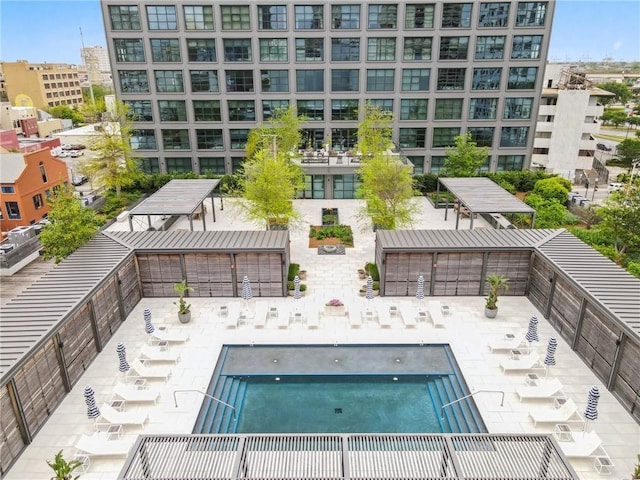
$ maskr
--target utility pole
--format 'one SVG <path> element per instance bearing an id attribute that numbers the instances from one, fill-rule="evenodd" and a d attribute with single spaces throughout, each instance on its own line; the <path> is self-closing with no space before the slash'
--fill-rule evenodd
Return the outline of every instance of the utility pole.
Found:
<path id="1" fill-rule="evenodd" d="M 89 68 L 87 67 L 86 58 L 85 48 L 84 43 L 82 29 L 83 28 L 79 27 L 80 31 L 82 50 L 82 55 L 81 55 L 83 63 L 87 72 L 87 78 L 89 86 L 92 103 L 93 107 L 95 107 L 95 101 L 94 94 L 92 86 L 91 77 L 89 72 Z"/>

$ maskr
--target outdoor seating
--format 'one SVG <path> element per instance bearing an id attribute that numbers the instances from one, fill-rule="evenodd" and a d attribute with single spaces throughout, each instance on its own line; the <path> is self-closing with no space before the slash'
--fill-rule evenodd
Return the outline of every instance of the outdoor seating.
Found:
<path id="1" fill-rule="evenodd" d="M 525 399 L 540 399 L 551 398 L 560 393 L 563 387 L 561 382 L 558 379 L 554 378 L 550 379 L 541 380 L 538 384 L 534 385 L 518 386 L 515 391 L 521 401 Z"/>
<path id="2" fill-rule="evenodd" d="M 608 457 L 605 451 L 603 455 L 602 441 L 596 433 L 592 431 L 587 433 L 583 431 L 571 432 L 572 441 L 564 442 L 557 442 L 565 455 L 570 458 L 586 458 L 598 456 L 607 456 Z"/>
<path id="3" fill-rule="evenodd" d="M 440 301 L 436 300 L 431 300 L 428 304 L 428 310 L 429 316 L 434 327 L 445 327 L 443 311 L 443 307 Z"/>
<path id="4" fill-rule="evenodd" d="M 130 364 L 131 370 L 128 372 L 131 372 L 130 375 L 149 379 L 160 379 L 167 380 L 171 373 L 171 369 L 168 367 L 158 366 L 154 367 L 150 367 L 146 365 L 139 359 L 134 359 Z"/>
<path id="5" fill-rule="evenodd" d="M 118 383 L 114 389 L 114 395 L 122 399 L 126 402 L 136 403 L 137 402 L 143 403 L 144 402 L 152 402 L 155 404 L 159 396 L 159 391 L 154 389 L 145 389 L 147 388 L 140 389 L 130 384 Z"/>
<path id="6" fill-rule="evenodd" d="M 360 328 L 362 325 L 362 320 L 360 316 L 354 315 L 352 316 L 348 314 L 348 311 L 345 315 L 347 316 L 349 323 L 350 327 L 353 328 Z"/>
<path id="7" fill-rule="evenodd" d="M 301 312 L 299 311 L 295 311 L 290 313 L 289 323 L 290 322 L 302 324 L 303 324 L 305 320 L 305 315 Z"/>
<path id="8" fill-rule="evenodd" d="M 517 350 L 513 350 L 512 353 L 511 358 L 503 360 L 500 365 L 504 373 L 514 371 L 521 371 L 539 368 L 544 368 L 537 353 L 535 352 L 531 352 L 527 354 L 523 354 Z"/>
<path id="9" fill-rule="evenodd" d="M 567 399 L 558 409 L 551 408 L 539 411 L 530 411 L 529 414 L 533 421 L 535 427 L 539 423 L 565 423 L 575 418 L 575 421 L 581 421 L 582 419 L 577 406 L 571 399 Z"/>
<path id="10" fill-rule="evenodd" d="M 85 455 L 91 457 L 127 456 L 132 445 L 132 440 L 110 440 L 107 432 L 97 432 L 90 436 L 83 434 L 76 444 L 76 449 Z"/>
<path id="11" fill-rule="evenodd" d="M 148 415 L 143 412 L 122 412 L 115 409 L 107 403 L 104 403 L 100 409 L 100 418 L 110 424 L 123 425 L 134 425 L 144 427 L 144 425 L 148 419 Z"/>
<path id="12" fill-rule="evenodd" d="M 277 320 L 277 324 L 278 328 L 282 329 L 284 328 L 288 328 L 290 322 L 289 315 L 280 315 Z"/>
<path id="13" fill-rule="evenodd" d="M 512 333 L 507 333 L 503 338 L 493 341 L 488 345 L 491 352 L 502 351 L 508 351 L 519 348 L 525 343 L 524 336 L 519 335 L 515 335 Z"/>
<path id="14" fill-rule="evenodd" d="M 311 312 L 307 317 L 307 327 L 310 329 L 317 329 L 319 326 L 319 316 L 318 312 Z"/>
<path id="15" fill-rule="evenodd" d="M 148 345 L 142 345 L 141 357 L 142 359 L 149 362 L 170 362 L 177 363 L 180 358 L 180 354 L 178 352 Z"/>
<path id="16" fill-rule="evenodd" d="M 179 332 L 173 332 L 156 328 L 150 335 L 153 341 L 159 342 L 180 343 L 184 343 L 189 339 L 189 335 L 187 333 Z"/>
<path id="17" fill-rule="evenodd" d="M 400 313 L 405 328 L 414 328 L 417 326 L 416 317 L 416 313 L 414 313 L 413 308 L 404 308 Z"/>
<path id="18" fill-rule="evenodd" d="M 383 328 L 391 328 L 391 317 L 389 313 L 387 311 L 383 310 L 384 311 L 378 312 L 378 322 L 380 327 Z M 397 309 L 396 312 L 397 314 Z"/>

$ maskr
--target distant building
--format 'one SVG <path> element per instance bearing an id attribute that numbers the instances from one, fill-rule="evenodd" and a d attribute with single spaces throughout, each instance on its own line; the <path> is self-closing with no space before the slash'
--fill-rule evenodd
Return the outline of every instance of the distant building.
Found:
<path id="1" fill-rule="evenodd" d="M 83 65 L 86 69 L 86 75 L 89 81 L 90 80 L 92 85 L 103 85 L 111 88 L 113 85 L 111 70 L 109 60 L 108 51 L 105 47 L 99 46 L 94 46 L 92 47 L 86 47 L 80 50 Z"/>
<path id="2" fill-rule="evenodd" d="M 0 130 L 13 130 L 18 135 L 24 138 L 41 137 L 49 137 L 54 133 L 62 131 L 64 127 L 62 119 L 53 118 L 44 112 L 33 107 L 13 106 L 8 102 L 2 102 L 0 105 Z"/>

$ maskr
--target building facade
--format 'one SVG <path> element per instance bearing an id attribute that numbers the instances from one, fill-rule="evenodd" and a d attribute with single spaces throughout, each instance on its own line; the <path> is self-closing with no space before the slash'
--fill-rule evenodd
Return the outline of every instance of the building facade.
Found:
<path id="1" fill-rule="evenodd" d="M 102 46 L 94 46 L 90 47 L 84 47 L 80 51 L 84 66 L 86 70 L 85 74 L 92 85 L 103 85 L 112 88 L 112 78 L 111 69 L 108 52 L 106 48 Z"/>
<path id="2" fill-rule="evenodd" d="M 415 166 L 415 173 L 437 172 L 443 167 L 446 149 L 457 135 L 470 132 L 478 145 L 490 147 L 490 155 L 483 169 L 493 171 L 529 168 L 533 139 L 554 8 L 554 1 L 483 2 L 479 1 L 457 1 L 422 3 L 406 1 L 341 4 L 324 1 L 295 2 L 288 0 L 267 3 L 255 1 L 207 3 L 101 0 L 108 46 L 117 96 L 128 104 L 135 116 L 132 145 L 146 172 L 183 171 L 231 173 L 242 163 L 247 135 L 258 123 L 269 119 L 275 109 L 293 104 L 306 117 L 303 148 L 319 148 L 329 142 L 335 150 L 349 150 L 357 141 L 358 111 L 368 102 L 394 113 L 393 139 Z"/>

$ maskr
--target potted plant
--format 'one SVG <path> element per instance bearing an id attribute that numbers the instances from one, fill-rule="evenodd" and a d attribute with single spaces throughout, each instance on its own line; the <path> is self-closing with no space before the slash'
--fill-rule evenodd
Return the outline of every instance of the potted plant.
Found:
<path id="1" fill-rule="evenodd" d="M 178 317 L 181 323 L 189 323 L 191 316 L 191 309 L 190 311 L 191 304 L 187 303 L 184 298 L 185 294 L 189 291 L 193 291 L 193 288 L 186 285 L 186 280 L 181 281 L 181 282 L 174 284 L 174 291 L 178 294 L 179 298 L 178 302 L 173 303 L 178 306 Z"/>
<path id="2" fill-rule="evenodd" d="M 345 304 L 340 300 L 335 298 L 328 301 L 325 305 L 325 315 L 330 316 L 344 316 L 346 311 Z"/>
<path id="3" fill-rule="evenodd" d="M 79 478 L 79 475 L 73 477 L 72 474 L 73 471 L 81 466 L 83 463 L 77 460 L 67 461 L 62 457 L 62 450 L 55 455 L 53 463 L 48 461 L 47 460 L 47 464 L 54 470 L 55 476 L 50 480 L 74 480 Z"/>
<path id="4" fill-rule="evenodd" d="M 365 270 L 361 268 L 362 269 L 358 269 L 359 280 L 360 279 L 366 279 L 367 275 Z"/>
<path id="5" fill-rule="evenodd" d="M 509 279 L 503 275 L 493 274 L 488 276 L 485 280 L 489 285 L 490 290 L 486 298 L 485 309 L 485 316 L 488 318 L 496 318 L 498 311 L 497 305 L 499 292 L 501 289 L 508 290 L 509 288 Z"/>
<path id="6" fill-rule="evenodd" d="M 288 285 L 288 292 L 289 296 L 294 296 L 295 289 L 295 285 L 293 281 L 289 281 L 287 285 Z M 304 296 L 307 289 L 307 288 L 306 284 L 300 283 L 300 288 L 301 296 Z"/>

